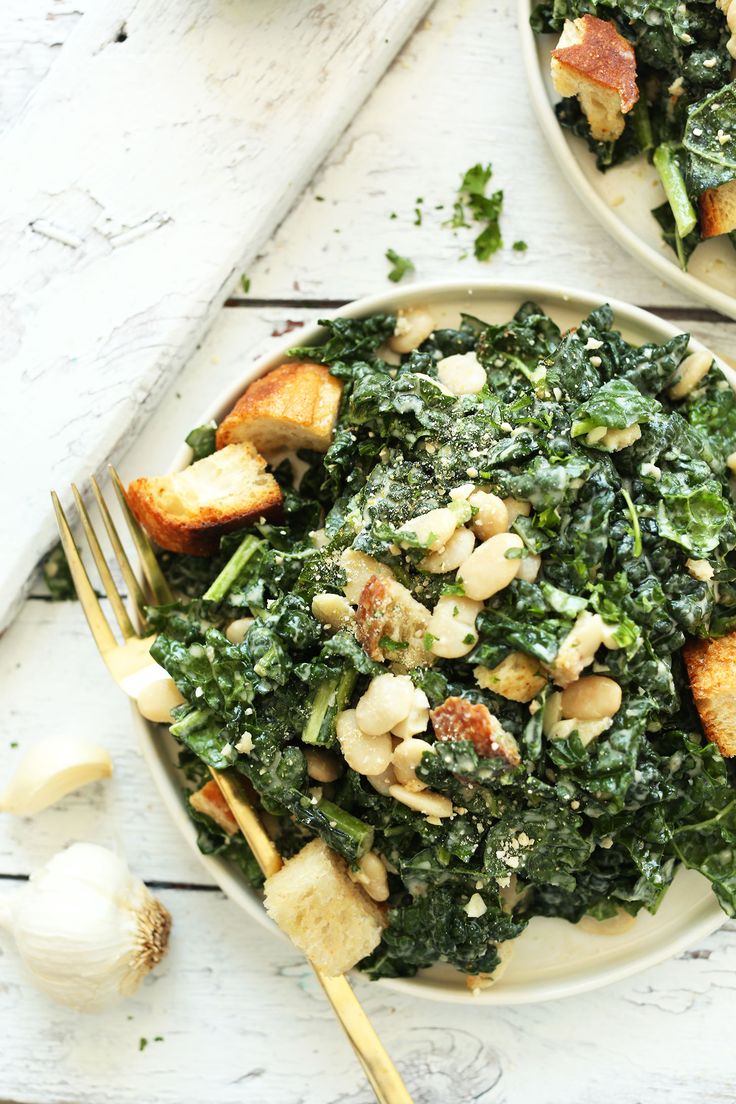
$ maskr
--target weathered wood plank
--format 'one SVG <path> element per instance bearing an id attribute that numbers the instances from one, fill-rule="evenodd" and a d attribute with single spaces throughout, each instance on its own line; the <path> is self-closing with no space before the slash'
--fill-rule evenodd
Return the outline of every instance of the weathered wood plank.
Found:
<path id="1" fill-rule="evenodd" d="M 77 26 L 45 81 L 0 142 L 0 160 L 11 166 L 0 200 L 0 358 L 8 401 L 7 418 L 23 438 L 24 419 L 32 409 L 35 435 L 46 444 L 43 452 L 30 450 L 14 479 L 15 510 L 0 517 L 0 624 L 8 617 L 13 601 L 55 531 L 47 500 L 49 469 L 61 487 L 122 450 L 216 313 L 243 264 L 248 264 L 288 209 L 427 6 L 430 0 L 366 0 L 350 5 L 299 0 L 288 6 L 227 0 L 213 7 L 209 0 L 99 0 Z M 58 410 L 72 395 L 62 419 Z"/>
<path id="2" fill-rule="evenodd" d="M 279 1104 L 368 1104 L 371 1099 L 359 1069 L 310 972 L 298 953 L 249 922 L 222 895 L 164 891 L 159 894 L 175 916 L 171 954 L 133 999 L 105 1013 L 86 1018 L 52 1004 L 25 985 L 12 949 L 0 956 L 4 1061 L 0 1074 L 2 1098 L 27 1104 L 191 1104 L 204 1098 L 222 1104 L 275 1101 Z M 694 1101 L 732 1101 L 732 1054 L 720 1028 L 731 1021 L 736 969 L 736 929 L 731 924 L 686 956 L 600 992 L 551 1004 L 479 1011 L 470 999 L 466 1006 L 424 1003 L 361 980 L 356 987 L 363 1003 L 404 1076 L 416 1104 L 525 1104 L 538 1098 L 549 1104 L 583 1100 L 690 1104 Z"/>

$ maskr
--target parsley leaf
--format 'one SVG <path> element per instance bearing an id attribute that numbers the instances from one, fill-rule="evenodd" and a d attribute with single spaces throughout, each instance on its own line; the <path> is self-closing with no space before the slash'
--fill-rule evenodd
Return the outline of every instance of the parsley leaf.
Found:
<path id="1" fill-rule="evenodd" d="M 414 263 L 408 258 L 400 255 L 394 250 L 390 248 L 386 251 L 385 256 L 392 266 L 388 276 L 391 281 L 397 283 L 408 273 L 415 271 Z"/>

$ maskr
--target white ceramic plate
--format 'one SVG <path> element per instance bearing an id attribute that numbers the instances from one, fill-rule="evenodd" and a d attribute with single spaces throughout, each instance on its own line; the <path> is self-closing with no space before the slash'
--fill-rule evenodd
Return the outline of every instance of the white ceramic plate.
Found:
<path id="1" fill-rule="evenodd" d="M 715 238 L 700 244 L 690 260 L 687 272 L 682 271 L 672 250 L 662 241 L 659 226 L 650 211 L 666 200 L 656 171 L 642 156 L 602 173 L 596 167 L 594 157 L 584 141 L 573 136 L 558 124 L 553 105 L 561 99 L 552 84 L 550 74 L 550 53 L 556 44 L 557 36 L 535 34 L 528 23 L 537 0 L 519 0 L 518 15 L 523 60 L 531 102 L 539 123 L 558 163 L 561 172 L 575 192 L 606 230 L 637 259 L 686 295 L 700 299 L 710 307 L 731 317 L 736 317 L 736 252 L 726 238 Z"/>
<path id="2" fill-rule="evenodd" d="M 468 991 L 463 976 L 446 967 L 435 967 L 410 980 L 384 980 L 379 984 L 420 998 L 492 1004 L 519 1004 L 565 996 L 596 988 L 636 972 L 681 951 L 720 926 L 724 917 L 706 880 L 695 872 L 680 870 L 656 916 L 643 912 L 626 932 L 617 936 L 592 935 L 560 919 L 535 918 L 516 941 L 510 964 L 495 986 L 473 997 Z M 531 285 L 482 283 L 454 283 L 414 286 L 358 301 L 337 312 L 340 316 L 353 317 L 415 305 L 428 306 L 440 326 L 457 325 L 462 310 L 497 323 L 509 319 L 524 300 L 535 299 L 564 328 L 574 325 L 604 300 L 578 291 Z M 200 855 L 195 843 L 196 832 L 182 801 L 182 785 L 175 766 L 176 744 L 161 728 L 148 723 L 135 711 L 143 752 L 165 805 L 209 872 L 225 893 L 256 921 L 281 936 L 265 914 L 259 896 L 251 890 L 237 870 L 221 860 Z M 274 345 L 272 352 L 252 366 L 192 424 L 223 418 L 248 383 L 279 364 L 292 344 L 309 344 L 320 337 L 320 328 L 315 325 Z M 664 341 L 679 332 L 674 326 L 639 309 L 611 299 L 618 328 L 633 342 Z M 173 460 L 172 471 L 187 465 L 191 456 L 185 445 Z M 736 388 L 736 374 L 725 369 Z M 182 426 L 182 437 L 191 426 Z M 703 348 L 696 341 L 691 348 Z"/>

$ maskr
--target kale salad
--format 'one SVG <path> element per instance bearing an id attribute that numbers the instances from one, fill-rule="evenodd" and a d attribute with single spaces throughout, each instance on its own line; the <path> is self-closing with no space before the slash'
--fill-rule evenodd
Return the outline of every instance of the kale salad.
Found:
<path id="1" fill-rule="evenodd" d="M 703 872 L 728 915 L 736 915 L 736 791 L 732 766 L 704 735 L 680 653 L 687 638 L 716 638 L 736 629 L 736 525 L 729 464 L 736 449 L 736 397 L 711 357 L 688 353 L 688 335 L 637 347 L 620 336 L 610 307 L 601 306 L 566 334 L 532 301 L 502 325 L 464 316 L 457 329 L 435 329 L 399 357 L 386 344 L 407 329 L 407 318 L 386 314 L 324 322 L 325 341 L 292 353 L 327 366 L 343 386 L 337 423 L 327 452 L 302 451 L 274 467 L 283 495 L 282 517 L 224 537 L 213 557 L 160 554 L 177 602 L 149 610 L 156 657 L 185 697 L 170 727 L 192 786 L 207 780 L 209 766 L 237 771 L 246 781 L 281 852 L 288 857 L 318 836 L 354 870 L 369 851 L 380 857 L 387 881 L 382 940 L 358 966 L 373 978 L 407 976 L 441 961 L 471 976 L 490 976 L 499 963 L 499 947 L 519 935 L 533 916 L 600 919 L 657 909 L 680 864 Z M 245 843 L 195 811 L 201 850 L 235 860 L 255 887 L 262 877 Z M 215 450 L 215 428 L 205 425 L 189 436 L 196 460 Z M 362 730 L 375 738 L 368 760 L 355 749 Z M 240 642 L 230 640 L 227 626 L 251 618 Z"/>
<path id="2" fill-rule="evenodd" d="M 592 17 L 614 27 L 623 42 L 633 47 L 631 79 L 635 80 L 633 108 L 629 99 L 619 132 L 612 138 L 596 131 L 578 98 L 568 93 L 555 107 L 560 124 L 588 142 L 601 172 L 641 155 L 652 161 L 661 179 L 667 200 L 651 212 L 660 226 L 663 239 L 675 252 L 683 270 L 696 246 L 705 238 L 725 233 L 736 248 L 736 106 L 736 85 L 731 78 L 736 46 L 731 0 L 610 0 L 544 0 L 532 11 L 531 26 L 538 33 L 559 33 L 578 19 Z M 608 83 L 609 76 L 588 57 L 588 75 L 596 82 Z"/>

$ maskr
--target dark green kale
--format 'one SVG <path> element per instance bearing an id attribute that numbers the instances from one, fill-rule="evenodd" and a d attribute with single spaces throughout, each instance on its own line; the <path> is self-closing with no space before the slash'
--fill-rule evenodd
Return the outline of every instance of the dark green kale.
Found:
<path id="1" fill-rule="evenodd" d="M 201 785 L 211 765 L 246 778 L 286 856 L 317 835 L 351 864 L 372 847 L 389 866 L 388 926 L 379 947 L 361 966 L 372 976 L 408 976 L 440 960 L 470 974 L 492 973 L 498 961 L 497 944 L 518 935 L 532 916 L 599 917 L 656 909 L 681 863 L 704 873 L 728 914 L 736 915 L 736 794 L 732 769 L 703 735 L 679 652 L 687 638 L 718 635 L 736 628 L 736 524 L 727 456 L 736 451 L 736 397 L 715 363 L 693 392 L 673 403 L 667 390 L 688 351 L 688 335 L 635 347 L 616 330 L 610 307 L 599 307 L 565 336 L 537 304 L 526 303 L 503 325 L 465 316 L 457 328 L 440 328 L 396 366 L 385 363 L 377 352 L 394 330 L 394 316 L 328 322 L 325 344 L 294 351 L 329 363 L 345 384 L 338 426 L 326 455 L 302 454 L 309 467 L 297 488 L 289 461 L 275 472 L 285 494 L 285 522 L 225 537 L 217 556 L 202 560 L 162 555 L 162 566 L 179 593 L 176 603 L 150 610 L 154 654 L 187 699 L 175 712 L 171 732 L 183 747 L 188 783 Z M 384 563 L 428 612 L 442 596 L 464 594 L 454 571 L 431 574 L 421 565 L 428 549 L 403 528 L 411 517 L 451 504 L 460 524 L 472 524 L 473 507 L 449 495 L 470 482 L 507 500 L 525 571 L 483 604 L 467 654 L 408 672 L 433 709 L 452 696 L 485 706 L 519 748 L 520 764 L 485 753 L 469 738 L 438 742 L 431 725 L 418 737 L 428 743 L 416 769 L 418 781 L 453 804 L 453 816 L 427 818 L 388 793 L 391 776 L 369 780 L 347 766 L 335 728 L 339 712 L 355 706 L 372 678 L 388 669 L 367 654 L 350 620 L 337 630 L 323 626 L 311 612 L 317 593 L 343 594 L 347 577 L 341 558 L 347 548 Z M 554 730 L 555 668 L 561 646 L 581 616 L 599 614 L 610 635 L 592 668 L 618 682 L 623 699 L 609 726 L 591 737 L 582 727 Z M 545 684 L 530 704 L 481 687 L 476 668 L 493 668 L 517 653 L 537 661 Z M 438 387 L 438 360 L 473 351 L 487 373 L 480 393 L 456 397 Z M 201 848 L 234 859 L 251 880 L 258 880 L 248 850 L 199 817 Z M 334 760 L 334 780 L 316 785 L 307 772 L 315 749 Z M 387 629 L 380 643 L 397 672 L 402 671 L 402 644 Z M 251 617 L 241 644 L 227 638 L 230 623 Z M 624 446 L 604 434 L 637 427 Z"/>
<path id="2" fill-rule="evenodd" d="M 57 601 L 75 600 L 77 596 L 67 559 L 61 544 L 57 543 L 44 559 L 41 564 L 44 580 L 48 588 L 52 600 Z"/>
<path id="3" fill-rule="evenodd" d="M 216 423 L 213 421 L 193 429 L 188 435 L 185 440 L 192 450 L 192 463 L 204 458 L 214 453 L 216 446 Z"/>
<path id="4" fill-rule="evenodd" d="M 708 188 L 715 188 L 736 178 L 736 85 L 729 83 L 689 108 L 683 143 L 687 155 L 687 174 L 689 190 L 695 195 L 699 195 Z"/>

